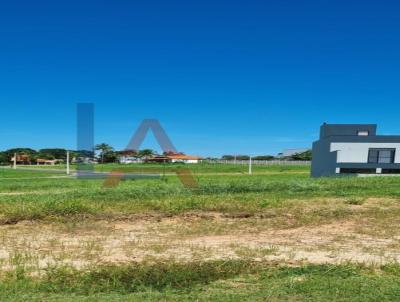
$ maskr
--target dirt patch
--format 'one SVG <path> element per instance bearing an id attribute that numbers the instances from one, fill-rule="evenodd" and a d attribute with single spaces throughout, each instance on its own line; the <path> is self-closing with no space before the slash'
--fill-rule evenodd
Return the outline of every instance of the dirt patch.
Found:
<path id="1" fill-rule="evenodd" d="M 0 226 L 0 264 L 3 270 L 22 265 L 33 270 L 41 269 L 50 265 L 70 264 L 79 268 L 98 263 L 123 263 L 134 261 L 175 259 L 180 261 L 240 258 L 296 264 L 305 263 L 340 263 L 346 261 L 373 263 L 385 263 L 400 260 L 400 233 L 391 237 L 367 235 L 360 231 L 360 224 L 358 220 L 349 220 L 326 224 L 294 228 L 273 228 L 262 219 L 252 217 L 240 218 L 228 218 L 220 213 L 191 213 L 181 216 L 161 217 L 152 215 L 135 219 L 108 220 L 59 223 L 27 222 Z"/>

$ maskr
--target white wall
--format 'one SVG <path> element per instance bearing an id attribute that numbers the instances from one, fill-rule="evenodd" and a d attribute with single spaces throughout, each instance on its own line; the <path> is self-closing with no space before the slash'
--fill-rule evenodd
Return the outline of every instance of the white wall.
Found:
<path id="1" fill-rule="evenodd" d="M 182 162 L 185 163 L 199 163 L 199 160 L 187 159 L 181 160 L 183 159 L 172 159 L 171 162 L 174 163 Z"/>
<path id="2" fill-rule="evenodd" d="M 400 143 L 350 143 L 346 142 L 344 143 L 337 142 L 331 143 L 330 150 L 331 152 L 338 151 L 337 160 L 338 163 L 368 163 L 368 156 L 369 148 L 396 148 L 395 157 L 395 163 L 400 163 Z"/>
<path id="3" fill-rule="evenodd" d="M 186 160 L 186 163 L 199 163 L 199 160 Z"/>

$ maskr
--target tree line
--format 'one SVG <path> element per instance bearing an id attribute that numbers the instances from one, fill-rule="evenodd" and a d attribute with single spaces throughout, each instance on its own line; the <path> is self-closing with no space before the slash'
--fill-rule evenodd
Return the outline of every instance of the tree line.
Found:
<path id="1" fill-rule="evenodd" d="M 0 165 L 10 164 L 14 154 L 21 155 L 27 155 L 32 163 L 35 163 L 37 159 L 45 159 L 52 160 L 57 159 L 66 161 L 68 151 L 70 154 L 70 161 L 75 158 L 83 157 L 92 158 L 96 158 L 95 151 L 99 152 L 98 160 L 102 163 L 112 163 L 117 162 L 119 157 L 124 155 L 139 158 L 150 157 L 158 154 L 157 152 L 151 149 L 135 150 L 130 150 L 116 151 L 111 145 L 104 143 L 96 145 L 93 152 L 84 150 L 82 151 L 70 150 L 59 148 L 49 148 L 37 150 L 29 148 L 15 148 L 4 151 L 0 151 Z"/>
<path id="2" fill-rule="evenodd" d="M 59 148 L 53 148 L 36 150 L 29 148 L 12 148 L 14 149 L 9 149 L 5 151 L 0 152 L 0 164 L 9 164 L 14 154 L 25 155 L 29 156 L 30 160 L 34 162 L 39 158 L 51 160 L 56 159 L 61 159 L 65 160 L 66 158 L 67 150 Z"/>
<path id="3" fill-rule="evenodd" d="M 252 156 L 252 160 L 278 160 L 276 159 L 283 160 L 291 160 L 306 161 L 310 161 L 312 158 L 312 154 L 311 150 L 310 150 L 303 152 L 294 154 L 290 156 L 282 157 L 277 157 L 270 155 L 266 155 Z M 224 155 L 220 158 L 223 160 L 228 160 L 232 161 L 237 160 L 249 160 L 250 156 L 248 155 Z"/>
<path id="4" fill-rule="evenodd" d="M 70 160 L 79 157 L 96 157 L 94 152 L 70 150 L 59 148 L 49 148 L 37 150 L 29 148 L 14 148 L 0 152 L 0 164 L 10 164 L 11 159 L 15 153 L 21 155 L 28 155 L 31 161 L 35 162 L 38 158 L 51 160 L 55 159 L 66 160 L 68 150 L 70 154 Z M 98 160 L 102 163 L 110 163 L 117 162 L 120 156 L 130 156 L 138 158 L 143 158 L 157 155 L 157 152 L 151 149 L 135 150 L 130 150 L 116 151 L 111 145 L 104 143 L 95 145 L 95 150 L 99 152 Z M 271 155 L 252 156 L 252 160 L 273 160 L 277 159 L 290 160 L 311 160 L 312 157 L 311 150 L 282 158 L 278 158 Z M 227 160 L 249 160 L 250 156 L 248 155 L 223 155 L 220 159 Z M 219 159 L 217 158 L 206 158 L 209 159 Z M 168 152 L 164 153 L 164 155 L 168 155 Z"/>
<path id="5" fill-rule="evenodd" d="M 70 154 L 70 161 L 75 158 L 84 157 L 95 158 L 95 152 L 87 151 L 83 150 L 83 151 L 70 150 L 59 148 L 48 148 L 44 149 L 36 150 L 29 148 L 13 148 L 5 151 L 0 151 L 0 164 L 4 165 L 6 164 L 10 164 L 11 160 L 14 156 L 14 154 L 21 155 L 27 155 L 32 163 L 36 162 L 37 159 L 43 159 L 52 160 L 57 159 L 66 161 L 68 151 Z M 116 162 L 119 156 L 124 155 L 134 156 L 140 158 L 154 155 L 157 153 L 150 149 L 146 149 L 135 151 L 134 150 L 130 151 L 117 151 L 112 147 L 107 144 L 103 143 L 95 146 L 95 150 L 100 152 L 99 159 L 102 163 Z"/>

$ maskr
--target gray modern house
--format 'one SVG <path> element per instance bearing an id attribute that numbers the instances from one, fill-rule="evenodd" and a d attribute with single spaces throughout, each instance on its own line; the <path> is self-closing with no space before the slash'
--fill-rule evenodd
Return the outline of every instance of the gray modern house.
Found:
<path id="1" fill-rule="evenodd" d="M 376 135 L 377 124 L 325 124 L 320 127 L 320 136 L 319 140 L 313 143 L 312 154 L 312 164 L 311 173 L 312 177 L 333 176 L 343 174 L 396 174 L 400 173 L 400 136 Z"/>

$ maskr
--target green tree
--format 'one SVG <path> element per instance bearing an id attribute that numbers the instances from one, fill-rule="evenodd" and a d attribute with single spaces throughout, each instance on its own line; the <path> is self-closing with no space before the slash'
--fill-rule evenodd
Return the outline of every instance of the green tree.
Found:
<path id="1" fill-rule="evenodd" d="M 256 156 L 251 159 L 258 160 L 273 160 L 274 158 L 274 156 L 268 155 L 263 155 L 259 156 Z"/>
<path id="2" fill-rule="evenodd" d="M 14 157 L 15 152 L 18 155 L 26 155 L 28 156 L 30 160 L 34 160 L 36 155 L 37 155 L 37 151 L 30 148 L 12 148 L 14 149 L 9 149 L 5 151 L 4 152 L 8 162 L 10 163 L 11 158 Z"/>
<path id="3" fill-rule="evenodd" d="M 22 155 L 22 154 L 32 156 L 38 153 L 37 152 L 37 151 L 30 148 L 12 148 L 14 149 L 9 149 L 3 152 L 10 158 L 13 157 L 15 152 L 16 153 Z"/>
<path id="4" fill-rule="evenodd" d="M 118 153 L 114 151 L 109 151 L 105 153 L 104 156 L 103 161 L 104 159 L 104 163 L 113 163 L 117 162 L 118 157 Z"/>
<path id="5" fill-rule="evenodd" d="M 151 149 L 142 149 L 144 150 L 140 150 L 138 153 L 139 157 L 149 157 L 155 154 L 155 151 Z"/>
<path id="6" fill-rule="evenodd" d="M 69 158 L 70 164 L 73 160 L 73 159 L 78 157 L 79 156 L 79 152 L 77 151 L 72 150 L 68 150 L 69 152 Z"/>
<path id="7" fill-rule="evenodd" d="M 292 160 L 307 161 L 313 160 L 312 159 L 312 151 L 310 150 L 300 153 L 298 153 L 293 155 L 288 159 Z"/>
<path id="8" fill-rule="evenodd" d="M 114 150 L 111 146 L 105 143 L 100 143 L 102 144 L 98 144 L 95 146 L 95 150 L 100 151 L 101 151 L 101 162 L 104 163 L 104 158 L 105 154 Z"/>
<path id="9" fill-rule="evenodd" d="M 9 164 L 9 158 L 8 158 L 6 153 L 4 152 L 0 152 L 0 165 L 4 165 Z"/>
<path id="10" fill-rule="evenodd" d="M 124 156 L 126 156 L 139 157 L 138 152 L 139 151 L 133 150 L 128 150 L 130 149 L 126 150 L 116 151 L 117 155 Z"/>
<path id="11" fill-rule="evenodd" d="M 52 148 L 54 149 L 43 149 L 39 150 L 38 158 L 39 157 L 49 159 L 66 159 L 66 155 L 67 151 L 64 149 L 56 148 Z"/>

